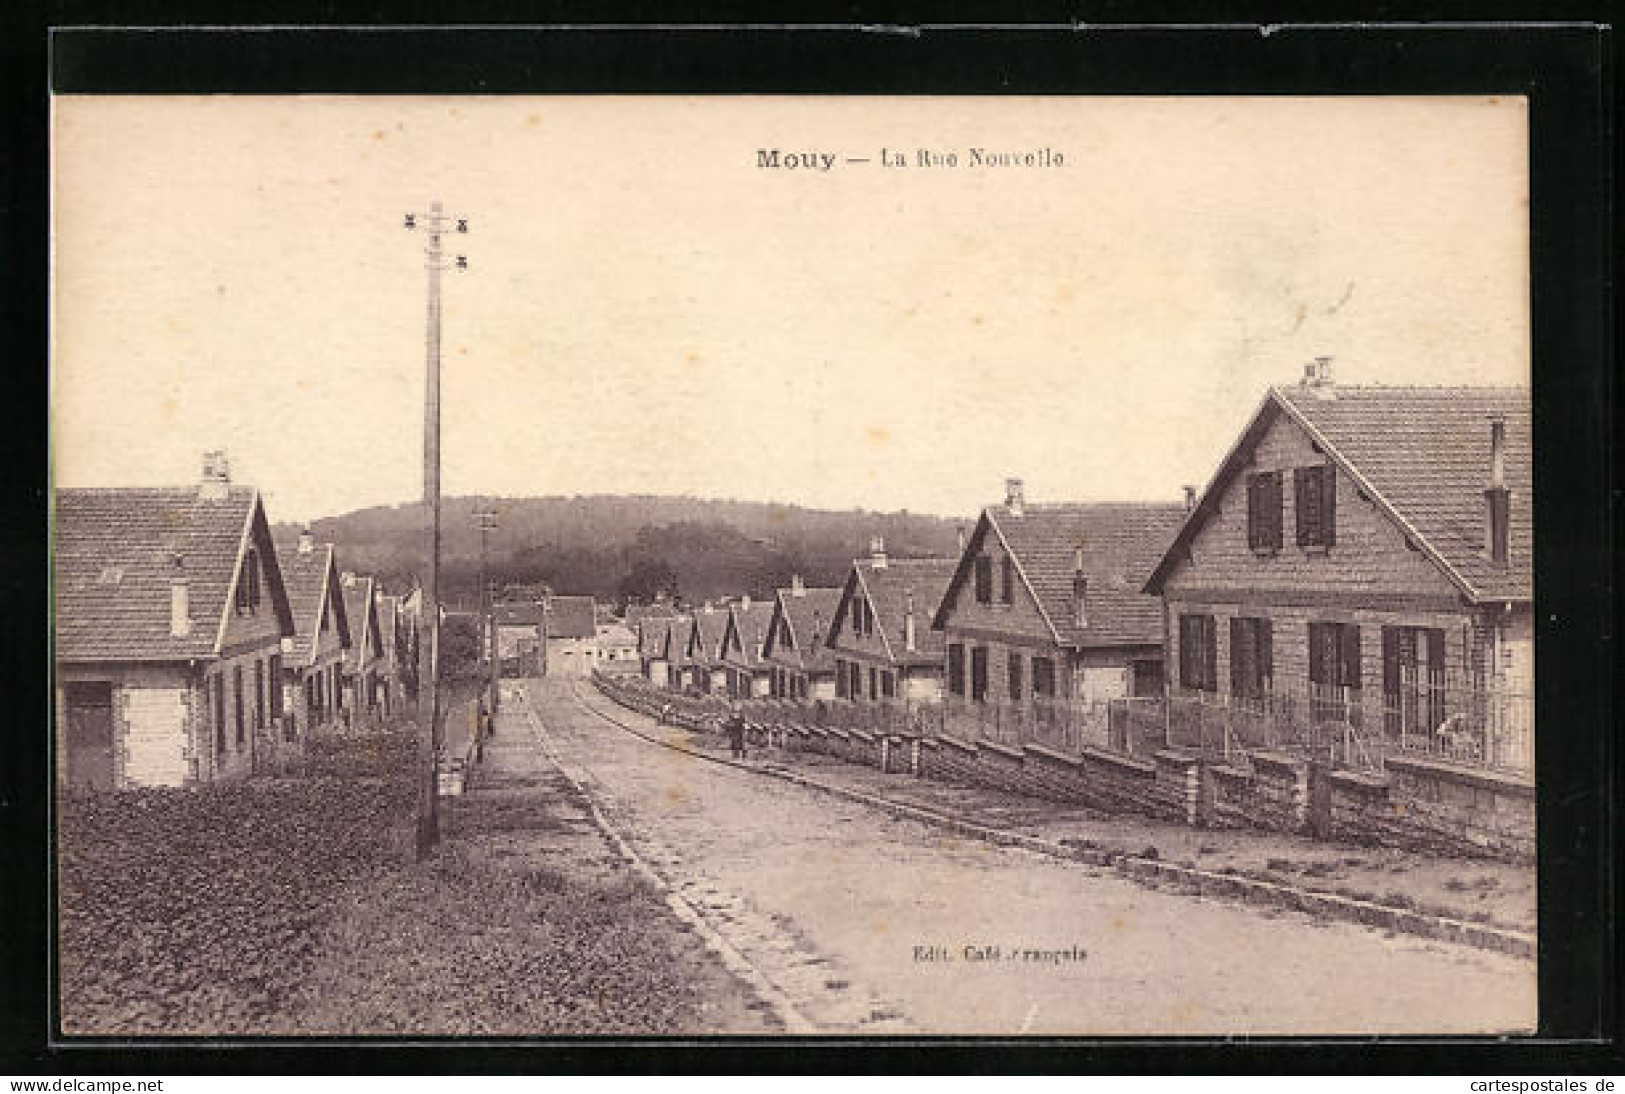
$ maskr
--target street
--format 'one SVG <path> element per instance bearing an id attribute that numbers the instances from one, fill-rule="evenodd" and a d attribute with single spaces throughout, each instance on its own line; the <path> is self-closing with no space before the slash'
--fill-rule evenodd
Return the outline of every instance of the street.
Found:
<path id="1" fill-rule="evenodd" d="M 583 786 L 616 834 L 772 985 L 816 1032 L 869 1034 L 1198 1035 L 1499 1033 L 1529 1030 L 1535 1021 L 1535 965 L 1530 961 L 1289 913 L 1157 890 L 1101 869 L 971 840 L 791 783 L 709 761 L 638 737 L 609 719 L 679 742 L 685 736 L 611 704 L 585 680 L 546 679 L 507 684 L 499 733 L 524 735 Z"/>

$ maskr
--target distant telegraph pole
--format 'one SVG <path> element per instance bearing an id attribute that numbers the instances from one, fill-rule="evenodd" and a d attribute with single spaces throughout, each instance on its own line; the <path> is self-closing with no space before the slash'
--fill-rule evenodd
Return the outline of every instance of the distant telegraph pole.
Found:
<path id="1" fill-rule="evenodd" d="M 494 511 L 483 511 L 476 514 L 479 523 L 481 551 L 480 560 L 480 582 L 482 595 L 481 612 L 482 625 L 489 637 L 488 688 L 488 710 L 494 713 L 498 703 L 498 659 L 500 655 L 492 586 L 487 577 L 488 534 L 497 528 L 498 514 Z"/>
<path id="2" fill-rule="evenodd" d="M 444 740 L 438 678 L 440 623 L 439 575 L 441 538 L 440 463 L 441 273 L 446 266 L 441 237 L 449 229 L 461 234 L 468 231 L 468 219 L 446 217 L 438 200 L 421 219 L 429 239 L 425 250 L 428 279 L 427 336 L 424 449 L 425 548 L 428 556 L 423 608 L 429 629 L 427 642 L 420 642 L 420 719 L 427 722 L 428 761 L 417 835 L 418 856 L 424 858 L 438 841 L 438 763 Z M 404 219 L 404 229 L 416 232 L 421 215 L 407 212 Z M 454 257 L 454 269 L 467 269 L 466 255 Z"/>

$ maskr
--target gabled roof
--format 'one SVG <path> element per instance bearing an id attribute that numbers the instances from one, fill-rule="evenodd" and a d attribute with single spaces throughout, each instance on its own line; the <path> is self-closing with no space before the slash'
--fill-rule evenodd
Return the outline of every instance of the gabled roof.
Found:
<path id="1" fill-rule="evenodd" d="M 730 605 L 727 614 L 728 619 L 727 630 L 737 634 L 740 644 L 740 651 L 737 655 L 725 649 L 725 657 L 748 666 L 755 666 L 761 663 L 762 646 L 767 634 L 767 627 L 773 616 L 774 606 L 771 601 L 752 601 L 748 607 L 737 604 Z"/>
<path id="2" fill-rule="evenodd" d="M 543 622 L 544 612 L 540 604 L 516 602 L 493 604 L 493 611 L 498 626 L 519 627 L 535 627 Z"/>
<path id="3" fill-rule="evenodd" d="M 1236 444 L 1226 456 L 1147 584 L 1148 591 L 1157 591 L 1275 416 L 1284 415 L 1307 433 L 1339 469 L 1472 601 L 1526 601 L 1532 598 L 1532 419 L 1530 394 L 1527 388 L 1336 386 L 1330 399 L 1300 385 L 1271 388 Z M 1490 478 L 1490 418 L 1501 417 L 1506 421 L 1505 475 L 1510 494 L 1509 563 L 1501 567 L 1484 555 L 1484 491 Z"/>
<path id="4" fill-rule="evenodd" d="M 668 604 L 655 604 L 651 605 L 629 604 L 624 612 L 624 621 L 626 626 L 635 632 L 639 631 L 640 625 L 644 619 L 652 619 L 669 618 L 678 613 Z"/>
<path id="5" fill-rule="evenodd" d="M 594 597 L 586 596 L 554 596 L 547 602 L 545 610 L 546 635 L 550 638 L 591 638 L 596 636 L 596 613 Z"/>
<path id="6" fill-rule="evenodd" d="M 212 657 L 218 653 L 245 553 L 251 545 L 258 548 L 266 578 L 264 595 L 284 636 L 294 635 L 294 622 L 259 494 L 251 488 L 230 487 L 222 500 L 205 500 L 196 487 L 57 489 L 52 517 L 56 656 L 71 661 L 169 661 Z M 171 635 L 171 583 L 178 575 L 187 581 L 191 634 Z"/>
<path id="7" fill-rule="evenodd" d="M 353 642 L 345 648 L 343 659 L 345 669 L 353 671 L 360 664 L 368 663 L 382 653 L 376 606 L 376 582 L 372 576 L 356 575 L 352 584 L 341 585 L 345 612 L 353 622 L 352 631 Z"/>
<path id="8" fill-rule="evenodd" d="M 707 611 L 700 609 L 693 614 L 693 627 L 701 645 L 702 655 L 708 661 L 720 660 L 722 655 L 722 644 L 727 628 L 729 614 L 726 609 Z"/>
<path id="9" fill-rule="evenodd" d="M 675 617 L 669 616 L 642 619 L 638 627 L 640 656 L 655 658 L 664 657 L 667 633 Z"/>
<path id="10" fill-rule="evenodd" d="M 680 615 L 667 620 L 666 636 L 664 646 L 664 658 L 673 666 L 682 666 L 691 663 L 686 650 L 688 637 L 693 625 L 690 616 Z"/>
<path id="11" fill-rule="evenodd" d="M 975 560 L 989 537 L 995 537 L 1012 557 L 1015 574 L 1036 603 L 1057 644 L 1073 648 L 1160 643 L 1163 625 L 1160 600 L 1143 592 L 1144 582 L 1184 518 L 1184 508 L 1176 504 L 1114 503 L 1026 504 L 1019 516 L 1004 506 L 985 507 L 934 613 L 933 631 L 946 626 L 954 593 L 972 578 Z M 1083 572 L 1086 578 L 1085 627 L 1075 625 L 1073 586 L 1080 546 L 1083 551 Z"/>
<path id="12" fill-rule="evenodd" d="M 954 559 L 890 559 L 880 567 L 869 558 L 855 561 L 826 637 L 826 646 L 838 635 L 852 599 L 859 589 L 866 594 L 875 614 L 875 626 L 893 662 L 898 664 L 935 663 L 944 657 L 945 643 L 943 635 L 930 626 L 930 614 L 941 599 L 956 566 Z M 905 649 L 905 613 L 911 593 L 915 614 L 915 651 L 910 652 Z"/>
<path id="13" fill-rule="evenodd" d="M 393 661 L 395 654 L 399 596 L 380 593 L 377 599 L 377 614 L 379 626 L 380 640 L 385 658 Z"/>
<path id="14" fill-rule="evenodd" d="M 833 663 L 824 640 L 833 621 L 842 595 L 842 588 L 805 588 L 798 594 L 794 588 L 776 589 L 774 620 L 782 619 L 788 624 L 791 636 L 791 649 L 785 650 L 777 643 L 773 621 L 769 622 L 768 633 L 772 654 L 811 672 L 833 670 Z"/>
<path id="15" fill-rule="evenodd" d="M 275 546 L 295 626 L 292 654 L 287 663 L 294 666 L 308 665 L 314 656 L 322 618 L 331 602 L 342 649 L 352 646 L 348 617 L 340 590 L 334 545 L 330 544 L 315 545 L 309 553 L 301 554 L 298 548 L 298 538 L 279 538 Z"/>

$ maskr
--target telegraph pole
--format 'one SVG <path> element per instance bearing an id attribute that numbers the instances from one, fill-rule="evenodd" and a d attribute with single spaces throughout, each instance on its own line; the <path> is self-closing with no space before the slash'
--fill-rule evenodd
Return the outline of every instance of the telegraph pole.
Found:
<path id="1" fill-rule="evenodd" d="M 440 469 L 441 272 L 445 267 L 441 240 L 450 219 L 443 214 L 441 203 L 436 200 L 422 217 L 429 240 L 425 250 L 428 284 L 424 451 L 425 546 L 427 557 L 427 574 L 423 589 L 425 618 L 429 629 L 426 642 L 420 641 L 420 720 L 427 723 L 428 758 L 425 767 L 425 783 L 418 824 L 417 847 L 419 859 L 427 856 L 439 838 L 438 797 L 438 764 L 444 740 L 439 691 L 439 640 L 441 625 L 439 591 L 441 534 Z M 417 230 L 419 214 L 406 213 L 403 226 L 409 231 Z M 455 232 L 467 233 L 467 219 L 455 219 Z M 466 256 L 456 255 L 455 268 L 467 269 Z"/>

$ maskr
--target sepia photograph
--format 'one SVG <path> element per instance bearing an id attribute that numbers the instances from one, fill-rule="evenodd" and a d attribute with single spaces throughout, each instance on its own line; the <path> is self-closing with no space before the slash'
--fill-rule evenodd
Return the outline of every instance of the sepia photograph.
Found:
<path id="1" fill-rule="evenodd" d="M 55 95 L 50 102 L 50 499 L 57 1032 L 71 1038 L 443 1037 L 1004 1038 L 1529 1036 L 1539 1019 L 1529 101 L 1516 96 Z"/>

